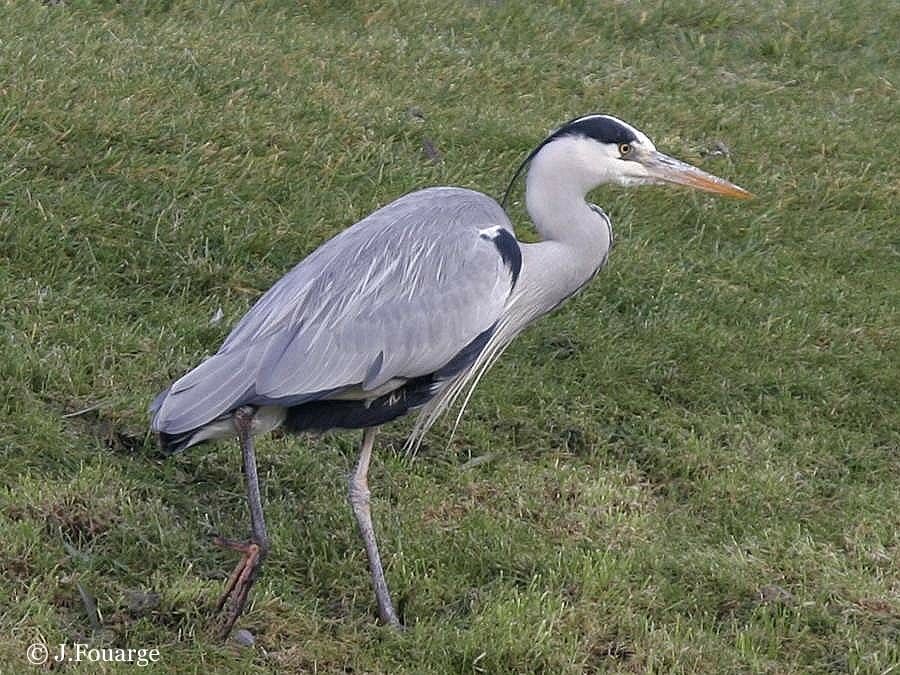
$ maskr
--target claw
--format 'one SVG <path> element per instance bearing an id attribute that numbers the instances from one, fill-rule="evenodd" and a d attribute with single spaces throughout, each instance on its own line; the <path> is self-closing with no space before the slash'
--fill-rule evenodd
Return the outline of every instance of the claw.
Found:
<path id="1" fill-rule="evenodd" d="M 216 605 L 216 612 L 220 613 L 231 603 L 220 631 L 221 640 L 227 639 L 237 619 L 242 613 L 246 605 L 250 591 L 257 578 L 265 553 L 262 547 L 254 542 L 244 542 L 216 536 L 213 541 L 216 545 L 229 549 L 239 551 L 242 555 L 226 583 L 224 591 Z"/>

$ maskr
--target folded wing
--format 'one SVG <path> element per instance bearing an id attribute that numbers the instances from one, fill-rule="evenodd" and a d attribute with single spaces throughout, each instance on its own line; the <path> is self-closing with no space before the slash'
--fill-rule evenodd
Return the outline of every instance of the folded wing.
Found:
<path id="1" fill-rule="evenodd" d="M 175 435 L 200 427 L 244 404 L 295 406 L 312 400 L 333 397 L 349 389 L 375 390 L 396 379 L 405 380 L 435 372 L 499 319 L 518 273 L 518 250 L 508 218 L 496 202 L 483 194 L 458 188 L 434 188 L 411 193 L 380 209 L 322 245 L 275 284 L 237 324 L 218 352 L 173 384 L 151 407 L 153 430 Z"/>

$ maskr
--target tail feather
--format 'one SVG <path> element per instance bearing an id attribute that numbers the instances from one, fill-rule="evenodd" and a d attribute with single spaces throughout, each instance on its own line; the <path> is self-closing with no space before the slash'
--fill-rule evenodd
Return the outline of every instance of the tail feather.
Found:
<path id="1" fill-rule="evenodd" d="M 193 429 L 179 433 L 168 433 L 160 431 L 157 427 L 156 420 L 157 413 L 171 390 L 171 386 L 158 394 L 150 404 L 149 409 L 152 430 L 157 432 L 157 437 L 161 451 L 166 455 L 171 455 L 179 453 L 186 449 L 190 445 L 193 438 L 197 433 L 197 429 Z"/>

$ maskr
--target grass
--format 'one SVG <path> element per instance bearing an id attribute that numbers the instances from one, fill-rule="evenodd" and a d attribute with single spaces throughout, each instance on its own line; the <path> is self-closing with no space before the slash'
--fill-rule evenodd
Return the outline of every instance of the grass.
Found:
<path id="1" fill-rule="evenodd" d="M 0 671 L 25 672 L 25 646 L 39 640 L 161 650 L 161 661 L 147 672 L 888 673 L 900 670 L 900 426 L 897 129 L 899 17 L 897 3 L 571 2 L 350 3 L 72 2 L 57 7 L 26 1 L 0 6 L 0 538 L 0 664 Z M 584 292 L 521 337 L 484 381 L 451 444 L 446 424 L 435 430 L 415 463 L 396 454 L 409 422 L 386 430 L 372 472 L 374 508 L 389 579 L 410 629 L 396 635 L 376 625 L 364 559 L 343 494 L 357 435 L 270 439 L 260 444 L 261 472 L 274 550 L 241 625 L 256 634 L 256 646 L 220 645 L 212 634 L 212 605 L 234 560 L 209 544 L 211 532 L 240 536 L 247 527 L 238 451 L 227 442 L 164 461 L 146 432 L 146 404 L 159 389 L 211 352 L 259 293 L 322 241 L 395 196 L 431 184 L 459 184 L 499 195 L 517 162 L 555 123 L 596 109 L 617 114 L 650 133 L 660 148 L 734 180 L 760 196 L 753 203 L 732 203 L 672 190 L 597 191 L 618 232 L 610 265 Z M 98 673 L 98 664 L 83 663 L 65 671 Z M 91 618 L 82 595 L 95 599 L 99 616 Z M 512 210 L 527 237 L 521 204 Z"/>

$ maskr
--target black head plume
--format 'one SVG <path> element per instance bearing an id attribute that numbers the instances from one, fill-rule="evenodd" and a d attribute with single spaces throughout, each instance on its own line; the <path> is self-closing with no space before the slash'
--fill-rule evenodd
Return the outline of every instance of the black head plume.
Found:
<path id="1" fill-rule="evenodd" d="M 633 143 L 637 138 L 632 128 L 613 117 L 600 114 L 593 114 L 572 119 L 551 133 L 544 141 L 531 151 L 515 172 L 501 200 L 501 206 L 505 209 L 511 191 L 516 181 L 524 169 L 544 146 L 553 141 L 566 136 L 581 136 L 593 139 L 603 143 L 614 144 Z"/>

